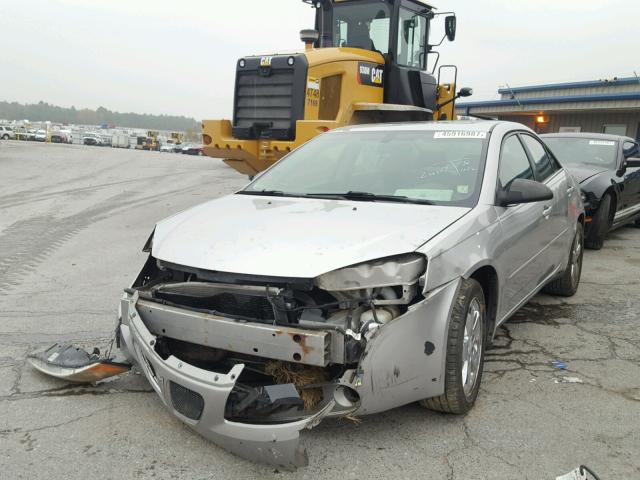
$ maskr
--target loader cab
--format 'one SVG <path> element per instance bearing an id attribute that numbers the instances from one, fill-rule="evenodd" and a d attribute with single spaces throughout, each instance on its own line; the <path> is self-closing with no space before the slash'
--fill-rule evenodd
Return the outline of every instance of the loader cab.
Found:
<path id="1" fill-rule="evenodd" d="M 315 46 L 319 48 L 339 47 L 344 48 L 356 48 L 380 52 L 385 59 L 384 103 L 410 105 L 436 110 L 438 91 L 437 79 L 431 74 L 426 72 L 428 56 L 434 46 L 429 44 L 430 24 L 435 15 L 433 7 L 421 1 L 415 0 L 323 0 L 313 2 L 316 12 L 316 29 L 320 34 Z M 455 38 L 455 16 L 450 16 L 446 18 L 448 36 L 451 41 Z"/>

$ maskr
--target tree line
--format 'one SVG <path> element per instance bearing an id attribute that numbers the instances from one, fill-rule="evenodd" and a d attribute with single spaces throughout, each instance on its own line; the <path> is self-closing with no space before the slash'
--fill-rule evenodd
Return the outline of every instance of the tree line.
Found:
<path id="1" fill-rule="evenodd" d="M 119 127 L 164 130 L 174 130 L 178 131 L 199 130 L 199 123 L 193 118 L 182 116 L 129 113 L 114 112 L 102 107 L 95 110 L 85 108 L 81 109 L 60 107 L 41 101 L 36 104 L 23 104 L 16 102 L 0 101 L 0 118 L 10 120 L 49 121 L 55 123 L 89 125 L 115 124 Z"/>

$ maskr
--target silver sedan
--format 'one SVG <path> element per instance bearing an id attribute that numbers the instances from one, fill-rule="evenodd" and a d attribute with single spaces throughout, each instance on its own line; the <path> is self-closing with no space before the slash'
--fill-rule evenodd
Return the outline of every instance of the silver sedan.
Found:
<path id="1" fill-rule="evenodd" d="M 128 359 L 138 365 L 169 410 L 199 433 L 238 455 L 290 469 L 307 463 L 307 453 L 299 444 L 299 430 L 312 427 L 325 417 L 372 414 L 417 401 L 432 410 L 461 414 L 471 409 L 479 392 L 485 351 L 499 326 L 540 290 L 563 296 L 573 295 L 578 287 L 582 264 L 584 210 L 576 183 L 530 129 L 516 123 L 485 121 L 357 126 L 326 133 L 296 150 L 237 193 L 201 205 L 158 223 L 145 248 L 150 255 L 141 273 L 122 298 L 117 341 Z"/>

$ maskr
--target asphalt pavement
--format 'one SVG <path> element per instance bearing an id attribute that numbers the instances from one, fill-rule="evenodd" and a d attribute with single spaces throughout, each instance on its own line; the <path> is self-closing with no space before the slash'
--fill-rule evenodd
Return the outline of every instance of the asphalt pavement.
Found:
<path id="1" fill-rule="evenodd" d="M 474 409 L 464 418 L 434 413 L 414 404 L 359 420 L 327 420 L 301 436 L 309 451 L 310 467 L 293 472 L 282 472 L 235 457 L 197 435 L 167 412 L 142 375 L 131 373 L 97 386 L 75 386 L 38 374 L 26 362 L 26 355 L 61 341 L 72 341 L 87 347 L 105 347 L 112 336 L 121 289 L 129 285 L 146 259 L 141 250 L 156 221 L 201 202 L 230 193 L 246 183 L 246 179 L 216 159 L 108 148 L 1 141 L 0 146 L 0 479 L 213 479 L 246 478 L 309 479 L 332 478 L 510 479 L 552 480 L 582 464 L 589 465 L 603 480 L 640 479 L 640 229 L 628 227 L 612 232 L 602 251 L 587 251 L 579 294 L 568 300 L 539 295 L 500 329 L 494 348 L 489 351 L 480 395 Z"/>

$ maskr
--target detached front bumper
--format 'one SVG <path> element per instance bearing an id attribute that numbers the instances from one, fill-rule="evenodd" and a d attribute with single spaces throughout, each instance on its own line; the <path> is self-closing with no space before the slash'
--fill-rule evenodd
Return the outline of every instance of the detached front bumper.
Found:
<path id="1" fill-rule="evenodd" d="M 334 407 L 334 403 L 330 402 L 318 413 L 302 420 L 280 424 L 252 424 L 232 422 L 225 419 L 225 408 L 227 400 L 245 365 L 237 364 L 228 372 L 212 372 L 192 366 L 172 356 L 164 360 L 153 350 L 157 337 L 148 331 L 136 308 L 138 293 L 126 296 L 122 303 L 122 314 L 123 322 L 120 327 L 121 348 L 127 356 L 137 363 L 168 409 L 177 417 L 205 437 L 241 457 L 291 470 L 308 464 L 306 449 L 299 444 L 299 431 L 313 426 Z"/>

